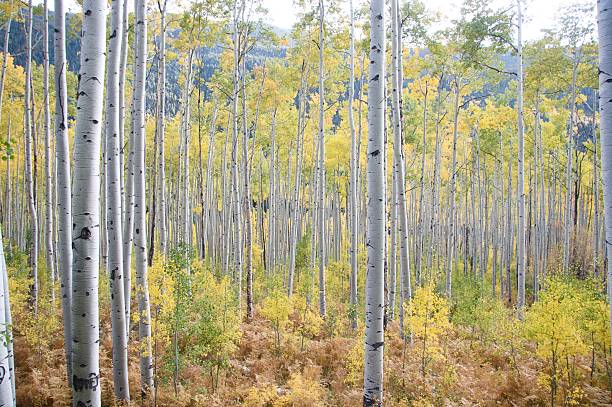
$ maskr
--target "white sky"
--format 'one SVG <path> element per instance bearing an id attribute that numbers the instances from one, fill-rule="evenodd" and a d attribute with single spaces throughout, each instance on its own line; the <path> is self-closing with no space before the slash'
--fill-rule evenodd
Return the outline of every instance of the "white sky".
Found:
<path id="1" fill-rule="evenodd" d="M 530 40 L 541 37 L 541 29 L 551 28 L 553 26 L 557 12 L 562 7 L 577 2 L 576 0 L 526 0 L 527 5 L 525 10 L 524 39 Z M 294 8 L 292 0 L 263 0 L 264 6 L 268 9 L 269 21 L 272 25 L 286 29 L 290 28 L 296 19 Z M 448 21 L 459 16 L 461 0 L 424 0 L 430 10 L 437 11 Z M 501 6 L 508 5 L 515 2 L 512 0 L 491 0 L 493 4 Z M 354 7 L 356 8 L 358 4 L 363 4 L 366 0 L 354 0 Z M 344 1 L 347 5 L 348 11 L 348 1 Z"/>
<path id="2" fill-rule="evenodd" d="M 523 34 L 525 40 L 532 40 L 541 37 L 541 30 L 553 27 L 559 8 L 579 1 L 577 0 L 525 0 L 527 5 L 524 14 L 525 21 Z M 261 0 L 268 11 L 268 17 L 267 22 L 274 26 L 289 30 L 296 21 L 296 12 L 292 0 Z M 424 0 L 430 10 L 439 12 L 443 19 L 448 21 L 458 17 L 462 0 Z M 516 0 L 490 0 L 495 5 L 509 7 L 510 4 L 514 4 Z M 75 0 L 68 0 L 69 8 L 74 11 L 79 10 Z M 184 3 L 190 0 L 169 0 L 169 7 L 172 8 L 172 3 Z M 355 9 L 368 0 L 353 0 Z M 348 14 L 348 0 L 339 0 L 344 3 Z M 42 0 L 35 0 L 35 3 L 42 2 Z M 50 2 L 51 9 L 54 2 Z"/>

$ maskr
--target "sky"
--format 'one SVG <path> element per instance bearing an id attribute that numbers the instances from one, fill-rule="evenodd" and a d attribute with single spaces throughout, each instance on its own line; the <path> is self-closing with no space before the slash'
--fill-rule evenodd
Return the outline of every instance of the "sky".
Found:
<path id="1" fill-rule="evenodd" d="M 525 40 L 532 40 L 541 37 L 541 30 L 552 27 L 555 21 L 555 17 L 559 8 L 576 2 L 576 0 L 527 0 L 526 10 L 524 12 L 525 17 L 524 32 L 524 36 Z M 272 25 L 286 29 L 291 28 L 292 24 L 295 23 L 296 18 L 292 0 L 263 0 L 264 6 L 268 9 L 269 21 Z M 461 0 L 424 0 L 428 8 L 439 12 L 447 21 L 458 17 L 460 9 Z M 493 4 L 501 6 L 508 5 L 514 0 L 492 0 Z M 354 0 L 354 7 L 356 8 L 358 4 L 363 4 L 366 0 Z"/>
<path id="2" fill-rule="evenodd" d="M 577 0 L 524 0 L 526 4 L 524 15 L 525 20 L 523 31 L 524 39 L 528 41 L 540 38 L 542 29 L 551 28 L 554 24 L 559 9 L 570 4 L 579 2 Z M 262 0 L 265 7 L 268 11 L 268 22 L 272 25 L 284 29 L 290 29 L 296 20 L 296 13 L 292 0 Z M 439 12 L 443 20 L 441 25 L 459 16 L 461 0 L 423 0 L 430 10 Z M 509 7 L 516 0 L 491 0 L 494 5 Z M 67 0 L 69 7 L 72 11 L 77 11 L 78 7 L 75 0 Z M 355 9 L 367 0 L 353 0 Z M 340 0 L 345 6 L 348 14 L 348 0 Z M 170 5 L 178 0 L 169 0 Z M 42 3 L 42 0 L 35 0 L 35 3 Z M 53 2 L 49 2 L 52 10 Z"/>

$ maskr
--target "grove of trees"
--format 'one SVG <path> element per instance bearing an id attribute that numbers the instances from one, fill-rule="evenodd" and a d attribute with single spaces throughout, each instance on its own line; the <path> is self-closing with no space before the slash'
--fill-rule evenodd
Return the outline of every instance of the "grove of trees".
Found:
<path id="1" fill-rule="evenodd" d="M 133 0 L 85 0 L 81 3 L 5 0 L 0 5 L 2 64 L 0 78 L 0 405 L 93 407 L 117 405 L 176 406 L 224 405 L 275 406 L 612 405 L 612 0 L 574 0 L 555 11 L 554 24 L 533 35 L 524 30 L 535 4 L 546 0 L 457 0 L 448 17 L 419 0 L 294 0 L 295 22 L 289 31 L 271 25 L 268 10 L 275 2 L 256 0 Z"/>

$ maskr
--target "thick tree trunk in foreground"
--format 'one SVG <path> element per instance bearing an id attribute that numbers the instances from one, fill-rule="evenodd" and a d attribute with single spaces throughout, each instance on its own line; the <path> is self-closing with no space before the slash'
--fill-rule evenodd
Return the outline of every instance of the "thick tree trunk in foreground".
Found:
<path id="1" fill-rule="evenodd" d="M 100 335 L 99 330 L 98 290 L 100 239 L 100 154 L 105 61 L 106 17 L 106 2 L 102 0 L 86 0 L 83 5 L 83 19 L 81 64 L 77 106 L 77 116 L 74 143 L 74 167 L 72 207 L 73 219 L 72 246 L 74 263 L 73 268 L 72 334 L 73 344 L 72 373 L 73 405 L 78 407 L 85 405 L 96 407 L 101 406 L 101 394 L 99 360 Z"/>
<path id="2" fill-rule="evenodd" d="M 13 349 L 12 322 L 10 312 L 9 293 L 7 271 L 2 240 L 2 235 L 0 230 L 0 327 L 0 334 L 3 338 L 0 341 L 0 368 L 3 374 L 3 378 L 0 382 L 0 406 L 15 406 L 15 385 L 14 368 Z"/>
<path id="3" fill-rule="evenodd" d="M 599 89 L 600 95 L 599 102 L 601 122 L 601 144 L 601 159 L 603 183 L 604 203 L 605 240 L 606 244 L 608 261 L 607 265 L 608 297 L 611 312 L 610 329 L 612 334 L 612 0 L 599 0 L 597 4 L 598 14 L 599 66 Z"/>
<path id="4" fill-rule="evenodd" d="M 382 406 L 383 396 L 384 304 L 384 258 L 385 218 L 384 195 L 385 191 L 384 168 L 384 129 L 385 33 L 384 0 L 371 0 L 370 19 L 371 24 L 368 83 L 368 128 L 367 167 L 368 202 L 367 213 L 368 226 L 367 235 L 366 307 L 365 320 L 365 357 L 364 380 L 364 406 Z"/>

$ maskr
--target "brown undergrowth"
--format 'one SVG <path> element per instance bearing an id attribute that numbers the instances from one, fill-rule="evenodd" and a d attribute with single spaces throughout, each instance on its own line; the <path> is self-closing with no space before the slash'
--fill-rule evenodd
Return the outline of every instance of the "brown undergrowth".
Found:
<path id="1" fill-rule="evenodd" d="M 177 397 L 171 382 L 158 382 L 156 405 L 178 407 L 201 406 L 357 406 L 361 404 L 359 351 L 363 336 L 348 330 L 332 337 L 322 335 L 304 343 L 302 351 L 301 337 L 285 334 L 279 348 L 275 343 L 275 332 L 267 321 L 257 315 L 252 322 L 242 324 L 243 335 L 238 349 L 233 355 L 227 368 L 221 371 L 216 391 L 211 391 L 214 378 L 207 369 L 188 364 L 182 371 Z M 491 344 L 482 344 L 466 330 L 454 328 L 444 342 L 442 358 L 432 361 L 424 376 L 420 366 L 419 342 L 402 341 L 395 322 L 388 325 L 385 354 L 385 406 L 550 406 L 547 387 L 538 384 L 538 375 L 546 367 L 528 346 L 515 354 Z M 59 327 L 48 340 L 48 349 L 33 348 L 21 332 L 15 331 L 15 352 L 18 406 L 70 406 L 70 390 L 66 383 L 62 335 Z M 575 405 L 607 406 L 612 405 L 605 383 L 591 383 L 588 360 L 578 363 L 582 396 Z M 105 320 L 102 324 L 101 368 L 103 406 L 115 406 L 112 385 L 110 324 Z M 130 380 L 133 405 L 142 405 L 138 388 L 139 375 L 136 342 L 132 341 L 130 352 Z"/>

